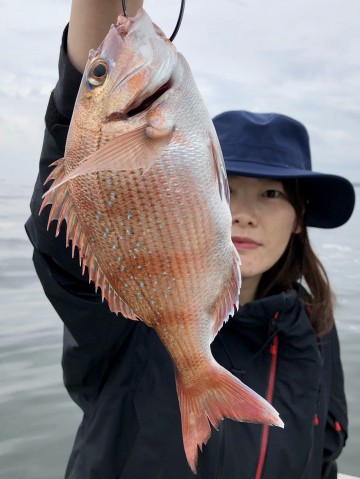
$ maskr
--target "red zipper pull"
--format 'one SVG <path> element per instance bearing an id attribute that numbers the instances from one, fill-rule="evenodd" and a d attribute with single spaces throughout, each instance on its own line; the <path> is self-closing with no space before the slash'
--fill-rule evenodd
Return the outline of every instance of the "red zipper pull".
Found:
<path id="1" fill-rule="evenodd" d="M 336 432 L 340 432 L 342 429 L 341 425 L 339 421 L 335 421 L 334 424 L 334 428 Z"/>
<path id="2" fill-rule="evenodd" d="M 319 424 L 319 420 L 317 414 L 315 414 L 313 422 L 314 426 L 318 426 Z"/>
<path id="3" fill-rule="evenodd" d="M 277 337 L 275 340 L 275 335 L 271 344 L 269 351 L 272 356 L 276 356 L 278 352 L 278 342 Z M 279 315 L 279 312 L 275 312 L 273 316 L 273 321 L 278 319 Z"/>

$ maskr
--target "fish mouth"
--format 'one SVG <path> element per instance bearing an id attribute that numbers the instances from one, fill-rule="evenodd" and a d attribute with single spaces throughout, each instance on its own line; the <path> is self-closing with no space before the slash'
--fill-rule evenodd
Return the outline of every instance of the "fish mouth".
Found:
<path id="1" fill-rule="evenodd" d="M 171 89 L 173 83 L 171 78 L 151 95 L 143 100 L 141 104 L 133 108 L 132 109 L 131 104 L 129 108 L 126 112 L 114 112 L 107 116 L 105 120 L 107 122 L 123 120 L 134 116 L 142 113 L 150 108 L 155 102 L 157 100 L 166 92 Z"/>

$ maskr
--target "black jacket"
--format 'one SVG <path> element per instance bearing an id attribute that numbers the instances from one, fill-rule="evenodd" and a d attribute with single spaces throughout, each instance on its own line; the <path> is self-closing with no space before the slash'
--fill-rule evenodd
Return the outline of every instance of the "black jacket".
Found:
<path id="1" fill-rule="evenodd" d="M 71 397 L 84 412 L 67 468 L 66 479 L 194 479 L 186 461 L 182 443 L 179 409 L 171 360 L 154 331 L 141 322 L 130 321 L 112 314 L 88 281 L 87 275 L 82 276 L 77 257 L 71 259 L 71 248 L 65 248 L 65 224 L 61 229 L 59 237 L 55 238 L 55 223 L 46 231 L 49 207 L 39 216 L 43 184 L 49 172 L 48 165 L 63 155 L 68 127 L 81 76 L 70 64 L 65 53 L 66 29 L 59 64 L 60 78 L 51 96 L 46 117 L 46 127 L 39 174 L 31 203 L 31 215 L 25 227 L 34 248 L 34 264 L 46 294 L 64 323 L 63 371 L 65 385 Z M 217 361 L 261 395 L 270 399 L 285 423 L 285 430 L 225 420 L 221 424 L 219 432 L 215 431 L 199 456 L 198 477 L 202 479 L 336 479 L 336 460 L 344 445 L 347 434 L 347 415 L 338 339 L 335 328 L 318 342 L 296 291 L 287 292 L 247 304 L 222 328 L 212 345 L 213 354 Z"/>

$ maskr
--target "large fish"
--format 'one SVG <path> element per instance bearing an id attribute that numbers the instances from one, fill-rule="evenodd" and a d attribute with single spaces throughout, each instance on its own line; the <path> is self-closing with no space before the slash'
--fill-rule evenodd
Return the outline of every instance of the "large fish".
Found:
<path id="1" fill-rule="evenodd" d="M 101 291 L 111 310 L 133 320 L 140 320 L 155 329 L 174 362 L 178 397 L 180 406 L 184 447 L 189 465 L 195 474 L 198 450 L 210 437 L 210 423 L 216 428 L 224 416 L 235 420 L 282 425 L 282 421 L 273 407 L 218 364 L 211 355 L 210 344 L 238 303 L 240 283 L 239 257 L 231 241 L 231 220 L 227 179 L 219 143 L 210 118 L 193 79 L 187 62 L 141 8 L 134 18 L 119 17 L 98 49 L 90 52 L 77 99 L 69 131 L 64 158 L 59 160 L 48 179 L 54 181 L 43 202 L 41 210 L 48 204 L 52 204 L 48 222 L 57 219 L 57 232 L 63 220 L 67 222 L 67 242 L 78 248 L 83 270 L 88 269 L 89 277 Z"/>

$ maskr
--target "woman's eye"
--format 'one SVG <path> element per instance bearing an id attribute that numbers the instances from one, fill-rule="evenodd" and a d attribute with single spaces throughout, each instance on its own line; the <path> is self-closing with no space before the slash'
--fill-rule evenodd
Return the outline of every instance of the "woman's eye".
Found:
<path id="1" fill-rule="evenodd" d="M 284 196 L 284 193 L 278 190 L 267 190 L 264 192 L 264 196 L 268 198 L 278 198 Z"/>

